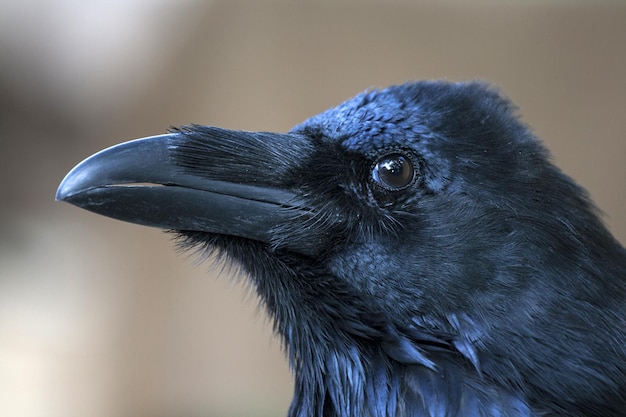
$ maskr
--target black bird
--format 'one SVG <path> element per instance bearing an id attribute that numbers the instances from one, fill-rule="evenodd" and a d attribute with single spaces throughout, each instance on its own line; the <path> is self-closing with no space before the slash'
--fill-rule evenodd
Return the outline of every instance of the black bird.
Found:
<path id="1" fill-rule="evenodd" d="M 369 90 L 298 125 L 288 133 L 254 133 L 194 125 L 173 130 L 168 134 L 122 143 L 88 158 L 65 176 L 56 198 L 113 218 L 175 231 L 182 246 L 217 252 L 246 271 L 286 347 L 295 380 L 295 392 L 288 416 L 437 416 L 573 416 L 626 416 L 626 252 L 604 226 L 586 192 L 551 163 L 547 150 L 518 118 L 514 106 L 495 89 L 479 82 L 455 83 L 429 81 Z"/>

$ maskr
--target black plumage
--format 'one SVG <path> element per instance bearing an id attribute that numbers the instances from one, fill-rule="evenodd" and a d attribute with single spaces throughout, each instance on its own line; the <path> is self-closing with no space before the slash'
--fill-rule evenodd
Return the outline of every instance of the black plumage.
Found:
<path id="1" fill-rule="evenodd" d="M 284 343 L 295 378 L 295 390 L 289 416 L 603 416 L 626 416 L 626 251 L 605 228 L 586 192 L 552 164 L 545 148 L 517 117 L 513 105 L 485 83 L 416 82 L 363 93 L 308 120 L 284 134 L 232 131 L 206 126 L 186 126 L 165 135 L 125 143 L 96 154 L 73 169 L 58 189 L 57 198 L 110 217 L 175 230 L 182 246 L 216 252 L 242 267 L 249 277 Z"/>

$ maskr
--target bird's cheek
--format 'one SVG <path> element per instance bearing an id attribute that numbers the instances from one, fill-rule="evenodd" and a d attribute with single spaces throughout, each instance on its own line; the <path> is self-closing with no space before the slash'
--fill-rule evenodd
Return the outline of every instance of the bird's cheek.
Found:
<path id="1" fill-rule="evenodd" d="M 396 263 L 379 243 L 368 242 L 361 244 L 354 244 L 343 249 L 341 253 L 337 253 L 328 263 L 331 273 L 335 276 L 345 281 L 358 290 L 370 294 L 375 294 L 385 287 L 384 283 L 397 274 Z"/>

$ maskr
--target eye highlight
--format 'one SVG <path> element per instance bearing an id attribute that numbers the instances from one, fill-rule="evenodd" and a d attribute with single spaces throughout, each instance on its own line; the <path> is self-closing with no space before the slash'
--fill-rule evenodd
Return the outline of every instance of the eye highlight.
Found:
<path id="1" fill-rule="evenodd" d="M 372 179 L 376 184 L 385 189 L 391 191 L 395 191 L 403 189 L 407 187 L 413 183 L 416 177 L 416 168 L 411 158 L 400 153 L 394 153 L 383 156 L 374 165 L 371 173 Z"/>

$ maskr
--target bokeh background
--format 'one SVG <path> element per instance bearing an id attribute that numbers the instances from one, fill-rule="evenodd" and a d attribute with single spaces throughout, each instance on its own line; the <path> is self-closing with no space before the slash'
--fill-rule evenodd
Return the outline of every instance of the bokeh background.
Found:
<path id="1" fill-rule="evenodd" d="M 170 126 L 194 122 L 238 129 L 286 131 L 293 125 L 369 87 L 380 87 L 413 79 L 487 79 L 499 87 L 520 106 L 520 113 L 552 151 L 557 164 L 590 191 L 618 239 L 626 243 L 626 4 L 622 1 L 399 1 L 239 1 L 163 0 L 88 1 L 2 0 L 0 10 L 0 415 L 18 417 L 268 416 L 285 415 L 291 394 L 291 378 L 279 344 L 257 302 L 229 272 L 176 253 L 169 238 L 159 231 L 103 218 L 53 200 L 56 187 L 67 171 L 86 156 L 121 141 L 162 133 Z"/>

